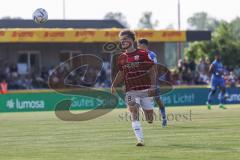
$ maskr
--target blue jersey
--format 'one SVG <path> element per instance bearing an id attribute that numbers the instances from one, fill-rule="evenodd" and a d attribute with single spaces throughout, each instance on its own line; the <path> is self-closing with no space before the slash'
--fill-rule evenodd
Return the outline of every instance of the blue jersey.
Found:
<path id="1" fill-rule="evenodd" d="M 157 56 L 155 52 L 148 50 L 147 50 L 149 58 L 150 59 L 156 64 L 158 63 L 157 60 Z M 162 75 L 159 77 L 159 80 L 165 80 L 165 76 L 166 74 Z"/>
<path id="2" fill-rule="evenodd" d="M 154 51 L 147 50 L 149 58 L 150 59 L 156 64 L 157 62 L 157 58 L 156 53 L 152 52 Z"/>
<path id="3" fill-rule="evenodd" d="M 225 87 L 225 81 L 223 77 L 223 73 L 224 71 L 223 64 L 219 61 L 215 60 L 212 62 L 213 68 L 213 70 L 211 78 L 211 83 L 212 89 L 215 89 L 219 87 Z"/>
<path id="4" fill-rule="evenodd" d="M 223 75 L 224 70 L 223 65 L 220 61 L 214 60 L 212 63 L 213 67 L 212 78 L 221 78 Z"/>

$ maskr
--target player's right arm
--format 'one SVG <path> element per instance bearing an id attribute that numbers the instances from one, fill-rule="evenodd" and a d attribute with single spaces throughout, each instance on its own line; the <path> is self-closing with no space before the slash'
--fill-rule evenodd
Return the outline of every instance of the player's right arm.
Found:
<path id="1" fill-rule="evenodd" d="M 111 89 L 111 93 L 114 94 L 115 94 L 116 90 L 115 87 L 119 86 L 117 85 L 119 84 L 124 80 L 124 76 L 123 71 L 119 70 L 119 71 L 116 76 L 112 84 Z"/>
<path id="2" fill-rule="evenodd" d="M 116 76 L 113 81 L 111 88 L 111 92 L 113 95 L 116 91 L 116 87 L 123 81 L 124 81 L 124 75 L 123 66 L 125 65 L 126 59 L 127 58 L 125 54 L 120 54 L 118 58 L 117 57 L 117 62 L 118 72 Z"/>

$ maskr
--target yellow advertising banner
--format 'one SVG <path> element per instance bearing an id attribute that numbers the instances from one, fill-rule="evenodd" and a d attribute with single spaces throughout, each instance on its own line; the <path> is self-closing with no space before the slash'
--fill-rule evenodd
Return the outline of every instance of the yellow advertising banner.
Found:
<path id="1" fill-rule="evenodd" d="M 0 43 L 31 42 L 87 42 L 113 42 L 119 40 L 118 35 L 120 31 L 119 29 L 51 29 L 41 28 L 39 29 L 0 29 Z M 186 31 L 162 30 L 135 30 L 137 38 L 146 38 L 150 41 L 155 42 L 186 42 Z"/>

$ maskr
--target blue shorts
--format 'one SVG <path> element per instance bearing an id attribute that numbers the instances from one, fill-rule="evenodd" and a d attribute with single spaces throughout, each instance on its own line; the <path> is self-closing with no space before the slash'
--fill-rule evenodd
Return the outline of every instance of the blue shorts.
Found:
<path id="1" fill-rule="evenodd" d="M 220 88 L 221 86 L 221 88 L 225 87 L 225 82 L 224 78 L 220 77 L 218 78 L 212 78 L 211 81 L 211 88 L 214 90 L 218 88 L 219 87 Z"/>

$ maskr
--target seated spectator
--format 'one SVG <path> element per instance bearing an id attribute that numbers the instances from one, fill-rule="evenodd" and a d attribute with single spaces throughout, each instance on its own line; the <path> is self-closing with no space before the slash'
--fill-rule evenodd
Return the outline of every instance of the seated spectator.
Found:
<path id="1" fill-rule="evenodd" d="M 202 73 L 206 73 L 206 64 L 207 66 L 205 59 L 206 58 L 201 58 L 200 62 L 197 66 L 197 71 L 201 74 Z"/>
<path id="2" fill-rule="evenodd" d="M 180 85 L 181 84 L 180 77 L 176 70 L 175 69 L 172 73 L 171 78 L 172 76 L 172 81 L 173 85 Z"/>
<path id="3" fill-rule="evenodd" d="M 5 80 L 2 80 L 0 84 L 0 93 L 2 94 L 6 94 L 8 91 L 8 85 Z"/>
<path id="4" fill-rule="evenodd" d="M 188 66 L 191 72 L 195 72 L 196 70 L 196 64 L 193 58 L 192 57 L 188 65 Z"/>
<path id="5" fill-rule="evenodd" d="M 232 71 L 231 71 L 228 79 L 230 87 L 236 87 L 237 79 L 237 78 Z"/>

